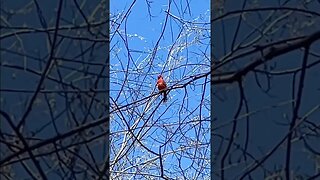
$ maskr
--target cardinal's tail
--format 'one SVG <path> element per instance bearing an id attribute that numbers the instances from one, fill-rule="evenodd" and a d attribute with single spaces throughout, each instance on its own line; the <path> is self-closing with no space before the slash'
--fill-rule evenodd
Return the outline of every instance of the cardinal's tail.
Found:
<path id="1" fill-rule="evenodd" d="M 163 91 L 163 102 L 166 102 L 167 100 L 167 91 L 165 91 L 167 90 Z"/>

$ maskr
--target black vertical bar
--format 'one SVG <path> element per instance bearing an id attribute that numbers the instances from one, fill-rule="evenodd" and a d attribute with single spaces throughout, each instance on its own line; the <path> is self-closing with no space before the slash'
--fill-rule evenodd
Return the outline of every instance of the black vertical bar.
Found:
<path id="1" fill-rule="evenodd" d="M 107 20 L 107 25 L 106 29 L 107 33 L 107 59 L 106 63 L 107 65 L 106 69 L 107 77 L 107 81 L 106 85 L 107 91 L 107 110 L 106 108 L 107 113 L 107 117 L 106 121 L 107 125 L 107 144 L 106 142 L 107 147 L 106 156 L 107 154 L 106 167 L 107 167 L 106 174 L 107 178 L 110 179 L 110 104 L 109 100 L 110 94 L 110 0 L 107 0 L 106 10 L 107 10 L 106 16 Z"/>
<path id="2" fill-rule="evenodd" d="M 213 54 L 214 50 L 213 43 L 213 24 L 212 20 L 214 16 L 213 15 L 214 11 L 213 13 L 214 4 L 213 1 L 215 0 L 211 0 L 210 3 L 210 52 L 211 71 L 210 84 L 210 97 L 211 101 L 210 116 L 211 116 L 210 127 L 211 128 L 210 133 L 211 138 L 210 139 L 210 145 L 211 169 L 210 176 L 211 174 L 211 179 L 213 180 L 214 174 L 214 160 L 213 162 L 214 157 L 214 153 L 213 138 L 213 126 L 214 112 L 214 108 L 213 103 L 214 105 L 213 98 L 214 98 L 213 94 L 214 92 L 213 77 L 214 59 L 213 60 L 214 55 Z"/>

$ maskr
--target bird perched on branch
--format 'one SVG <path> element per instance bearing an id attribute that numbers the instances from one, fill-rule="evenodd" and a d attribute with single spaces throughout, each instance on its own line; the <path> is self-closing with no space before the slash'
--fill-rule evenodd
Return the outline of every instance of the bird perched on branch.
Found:
<path id="1" fill-rule="evenodd" d="M 158 75 L 157 86 L 159 91 L 162 92 L 163 92 L 163 101 L 166 102 L 167 100 L 167 87 L 166 83 L 163 78 L 162 75 Z"/>

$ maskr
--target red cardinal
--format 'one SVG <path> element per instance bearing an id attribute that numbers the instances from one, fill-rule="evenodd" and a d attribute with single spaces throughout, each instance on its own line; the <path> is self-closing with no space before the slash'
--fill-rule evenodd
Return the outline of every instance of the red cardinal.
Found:
<path id="1" fill-rule="evenodd" d="M 160 75 L 158 76 L 157 85 L 158 89 L 160 92 L 163 91 L 163 101 L 166 102 L 167 98 L 167 87 L 166 83 L 163 79 L 162 75 Z"/>

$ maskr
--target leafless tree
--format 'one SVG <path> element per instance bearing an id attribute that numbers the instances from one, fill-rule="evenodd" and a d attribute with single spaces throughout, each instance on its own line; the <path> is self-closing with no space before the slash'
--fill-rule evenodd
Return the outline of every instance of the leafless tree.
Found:
<path id="1" fill-rule="evenodd" d="M 209 1 L 204 2 L 200 7 L 197 2 L 181 1 L 133 1 L 125 6 L 111 4 L 110 47 L 110 80 L 111 90 L 110 95 L 111 105 L 110 128 L 111 132 L 110 153 L 110 167 L 111 179 L 210 179 L 210 81 L 209 77 L 210 67 L 210 44 Z M 168 100 L 164 102 L 156 87 L 157 77 L 160 73 L 164 77 L 168 90 Z M 144 24 L 139 29 L 135 26 Z M 202 8 L 195 11 L 195 7 Z"/>
<path id="2" fill-rule="evenodd" d="M 105 1 L 91 4 L 86 1 L 59 1 L 57 5 L 53 3 L 45 4 L 37 0 L 18 4 L 7 2 L 2 3 L 1 40 L 1 71 L 3 78 L 1 84 L 1 161 L 1 178 L 12 179 L 26 177 L 37 179 L 55 178 L 60 179 L 109 179 L 109 168 L 111 173 L 110 179 L 137 178 L 170 178 L 181 177 L 197 179 L 209 177 L 210 164 L 209 143 L 209 87 L 208 71 L 210 71 L 209 44 L 209 10 L 207 5 L 204 11 L 195 16 L 191 15 L 192 8 L 187 0 L 184 5 L 170 1 L 160 14 L 164 24 L 156 37 L 156 44 L 152 46 L 152 41 L 136 50 L 141 51 L 141 57 L 137 58 L 129 44 L 133 38 L 143 39 L 146 34 L 137 35 L 126 32 L 130 9 L 122 13 L 112 12 L 110 22 L 110 39 L 111 43 L 110 54 L 112 60 L 110 75 L 108 71 L 108 35 Z M 169 101 L 163 105 L 155 88 L 155 80 L 159 73 L 164 74 L 168 85 Z M 154 5 L 146 0 L 147 20 L 153 21 Z M 111 140 L 109 145 L 108 136 L 109 116 L 111 120 Z M 107 99 L 109 90 L 108 85 L 109 74 L 111 98 Z M 121 57 L 124 52 L 126 57 L 115 63 Z M 110 158 L 108 151 L 110 147 Z"/>

